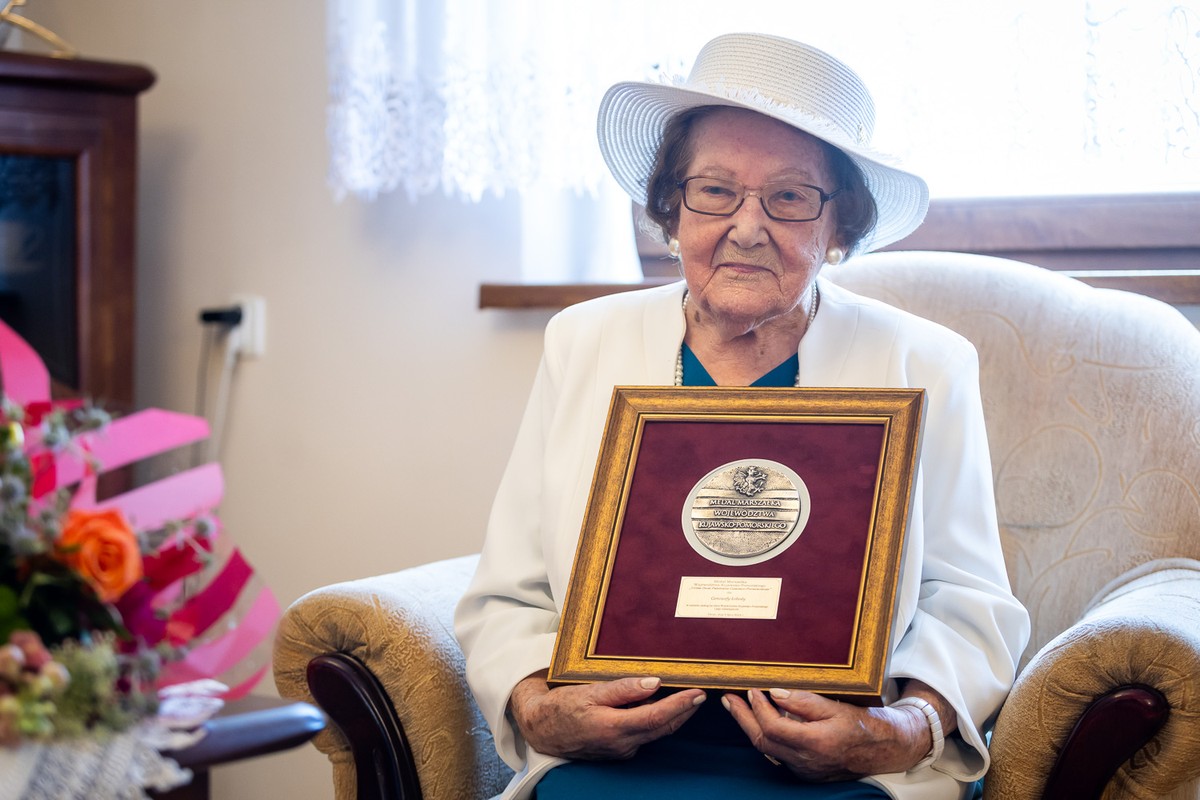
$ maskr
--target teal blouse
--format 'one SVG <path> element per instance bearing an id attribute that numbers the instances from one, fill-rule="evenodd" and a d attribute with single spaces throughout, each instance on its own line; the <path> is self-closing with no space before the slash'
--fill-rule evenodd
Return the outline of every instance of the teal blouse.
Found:
<path id="1" fill-rule="evenodd" d="M 750 385 L 758 387 L 794 387 L 798 372 L 798 355 L 794 354 Z M 683 376 L 683 385 L 701 387 L 717 385 L 703 365 L 687 345 L 683 343 L 682 348 Z"/>

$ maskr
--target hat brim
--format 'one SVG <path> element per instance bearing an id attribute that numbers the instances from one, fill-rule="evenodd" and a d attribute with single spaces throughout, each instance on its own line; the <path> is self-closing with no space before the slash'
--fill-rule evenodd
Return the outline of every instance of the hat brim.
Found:
<path id="1" fill-rule="evenodd" d="M 927 184 L 918 176 L 887 163 L 887 157 L 871 149 L 846 140 L 840 132 L 822 125 L 819 120 L 764 103 L 718 95 L 695 89 L 666 84 L 623 82 L 611 87 L 602 99 L 598 115 L 597 134 L 602 155 L 618 184 L 637 202 L 647 204 L 647 185 L 667 122 L 678 113 L 701 106 L 722 106 L 747 109 L 778 120 L 816 137 L 841 150 L 858 166 L 875 201 L 878 213 L 877 223 L 858 246 L 858 252 L 869 252 L 904 238 L 920 225 L 927 213 L 929 197 Z"/>

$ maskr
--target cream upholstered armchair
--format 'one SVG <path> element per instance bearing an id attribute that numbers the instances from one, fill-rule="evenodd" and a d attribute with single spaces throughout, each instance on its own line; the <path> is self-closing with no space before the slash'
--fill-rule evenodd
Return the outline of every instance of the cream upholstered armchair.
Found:
<path id="1" fill-rule="evenodd" d="M 952 327 L 974 342 L 980 353 L 982 386 L 1005 556 L 1014 591 L 1033 615 L 1033 637 L 1015 687 L 997 720 L 992 738 L 993 767 L 984 784 L 987 798 L 1200 798 L 1200 385 L 1200 333 L 1172 308 L 1139 295 L 1090 288 L 1071 279 L 1017 262 L 963 254 L 913 252 L 871 254 L 826 272 L 835 282 Z M 462 681 L 462 657 L 450 627 L 453 608 L 473 570 L 472 556 L 315 590 L 287 610 L 275 647 L 275 678 L 286 697 L 317 701 L 335 723 L 314 742 L 332 760 L 337 797 L 455 800 L 490 796 L 502 788 L 510 773 L 494 754 L 490 736 Z"/>

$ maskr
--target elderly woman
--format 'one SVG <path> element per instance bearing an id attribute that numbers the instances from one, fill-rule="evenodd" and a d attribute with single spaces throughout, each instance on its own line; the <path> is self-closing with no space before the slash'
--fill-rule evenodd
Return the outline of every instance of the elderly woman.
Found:
<path id="1" fill-rule="evenodd" d="M 598 128 L 602 152 L 616 179 L 661 227 L 685 277 L 681 283 L 599 299 L 564 310 L 547 325 L 544 357 L 491 517 L 478 573 L 457 611 L 456 630 L 467 657 L 467 676 L 504 759 L 518 771 L 506 797 L 849 797 L 954 798 L 967 796 L 989 764 L 984 732 L 1007 694 L 1028 635 L 1028 615 L 1011 594 L 999 545 L 975 354 L 969 342 L 942 327 L 841 289 L 819 277 L 823 267 L 907 236 L 923 220 L 928 196 L 923 180 L 886 164 L 868 147 L 875 113 L 867 90 L 848 67 L 815 48 L 768 35 L 728 35 L 707 44 L 683 85 L 624 83 L 611 88 L 601 104 Z M 663 692 L 655 675 L 550 689 L 546 676 L 613 386 L 672 384 L 733 386 L 922 387 L 927 393 L 925 435 L 899 590 L 885 707 L 846 705 L 796 687 L 771 687 L 710 698 L 700 688 Z"/>

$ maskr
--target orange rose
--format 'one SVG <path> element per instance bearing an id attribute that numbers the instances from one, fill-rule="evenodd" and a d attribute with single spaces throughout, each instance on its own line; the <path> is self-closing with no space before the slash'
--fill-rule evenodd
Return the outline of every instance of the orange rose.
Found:
<path id="1" fill-rule="evenodd" d="M 58 543 L 61 559 L 82 576 L 92 587 L 103 602 L 113 602 L 119 598 L 143 577 L 143 563 L 137 538 L 119 510 L 92 511 L 70 510 L 67 515 Z"/>

